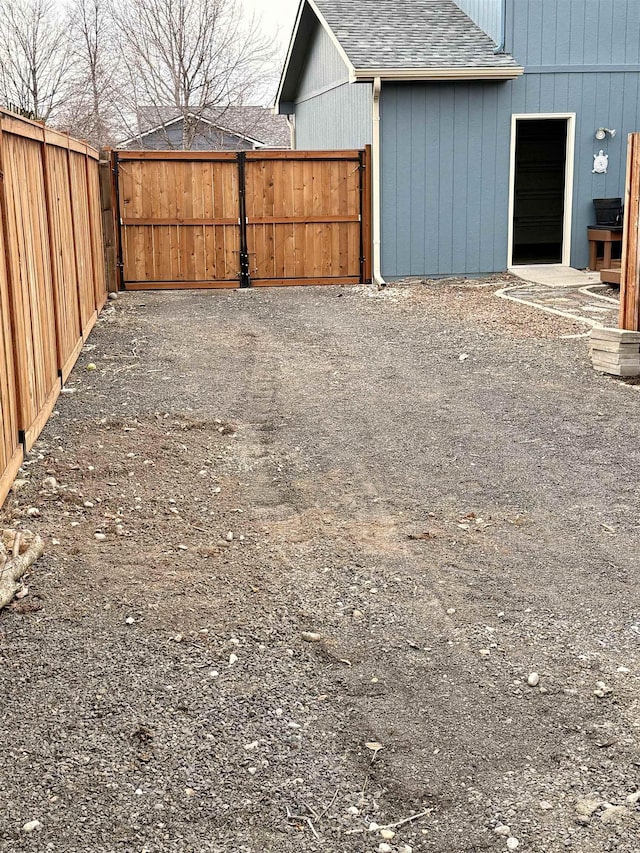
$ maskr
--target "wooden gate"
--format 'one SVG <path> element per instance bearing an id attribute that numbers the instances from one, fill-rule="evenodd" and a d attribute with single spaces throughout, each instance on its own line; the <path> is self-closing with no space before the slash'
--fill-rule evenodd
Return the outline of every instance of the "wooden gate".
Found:
<path id="1" fill-rule="evenodd" d="M 283 151 L 213 152 L 120 151 L 113 154 L 120 229 L 119 261 L 122 287 L 131 289 L 235 287 L 369 282 L 370 278 L 370 175 L 368 150 L 321 152 Z"/>

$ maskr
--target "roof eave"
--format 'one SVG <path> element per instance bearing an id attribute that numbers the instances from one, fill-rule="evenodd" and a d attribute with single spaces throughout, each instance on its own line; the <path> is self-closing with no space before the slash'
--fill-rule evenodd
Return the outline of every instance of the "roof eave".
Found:
<path id="1" fill-rule="evenodd" d="M 282 70 L 277 92 L 274 102 L 273 110 L 276 114 L 280 114 L 280 106 L 284 88 L 286 84 L 289 67 L 300 25 L 305 4 L 304 0 L 301 0 L 297 12 L 293 30 L 290 39 L 284 65 Z"/>
<path id="2" fill-rule="evenodd" d="M 454 68 L 450 67 L 412 68 L 359 68 L 354 70 L 354 80 L 359 81 L 369 81 L 379 78 L 383 81 L 426 81 L 491 80 L 499 81 L 516 79 L 524 74 L 524 68 L 519 66 L 508 66 L 506 67 L 468 67 Z"/>

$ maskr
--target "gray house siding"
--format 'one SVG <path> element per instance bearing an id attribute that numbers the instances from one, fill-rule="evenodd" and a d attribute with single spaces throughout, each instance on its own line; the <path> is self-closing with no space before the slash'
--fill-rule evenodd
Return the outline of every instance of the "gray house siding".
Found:
<path id="1" fill-rule="evenodd" d="M 502 41 L 503 32 L 504 0 L 455 0 L 457 6 L 463 11 L 498 44 Z"/>
<path id="2" fill-rule="evenodd" d="M 314 31 L 309 53 L 298 87 L 298 98 L 311 97 L 327 87 L 349 81 L 349 73 L 346 64 L 326 31 L 321 25 L 317 24 Z"/>
<path id="3" fill-rule="evenodd" d="M 360 148 L 371 142 L 372 128 L 372 85 L 367 83 L 349 83 L 348 68 L 323 27 L 317 26 L 307 61 L 300 80 L 295 108 L 295 148 L 310 150 Z"/>
<path id="4" fill-rule="evenodd" d="M 304 150 L 310 150 L 362 148 L 371 142 L 372 132 L 372 85 L 367 83 L 346 83 L 310 100 L 297 103 L 295 115 L 295 147 Z"/>
<path id="5" fill-rule="evenodd" d="M 640 0 L 507 0 L 506 47 L 527 70 L 534 70 L 541 66 L 554 67 L 567 65 L 590 68 L 602 66 L 640 65 Z"/>
<path id="6" fill-rule="evenodd" d="M 627 134 L 640 126 L 640 75 L 636 73 L 565 73 L 529 74 L 511 83 L 383 84 L 381 101 L 382 245 L 382 273 L 390 278 L 412 275 L 478 274 L 505 270 L 508 260 L 508 204 L 510 173 L 511 116 L 515 113 L 576 113 L 576 135 L 571 264 L 582 268 L 589 262 L 586 226 L 593 223 L 593 197 L 623 196 Z M 593 155 L 602 146 L 610 156 L 608 175 L 592 175 Z M 618 129 L 617 137 L 597 144 L 593 133 L 600 125 Z"/>

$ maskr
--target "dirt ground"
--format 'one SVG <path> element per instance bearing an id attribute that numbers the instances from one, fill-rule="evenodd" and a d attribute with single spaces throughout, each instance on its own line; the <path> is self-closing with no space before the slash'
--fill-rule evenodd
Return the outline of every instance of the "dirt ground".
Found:
<path id="1" fill-rule="evenodd" d="M 640 614 L 639 557 L 640 389 L 592 372 L 583 327 L 494 297 L 498 283 L 418 283 L 386 289 L 344 288 L 126 294 L 108 306 L 2 512 L 1 522 L 38 531 L 47 549 L 26 580 L 29 593 L 0 614 L 0 850 L 4 853 L 292 853 L 296 851 L 469 853 L 484 850 L 631 852 L 640 851 Z"/>

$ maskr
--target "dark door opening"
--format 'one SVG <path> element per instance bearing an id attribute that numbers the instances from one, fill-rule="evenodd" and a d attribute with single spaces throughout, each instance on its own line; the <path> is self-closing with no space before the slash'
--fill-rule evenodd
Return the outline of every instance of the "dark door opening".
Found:
<path id="1" fill-rule="evenodd" d="M 566 170 L 568 119 L 526 119 L 516 121 L 516 140 L 513 239 L 513 264 L 562 264 L 563 254 Z"/>

